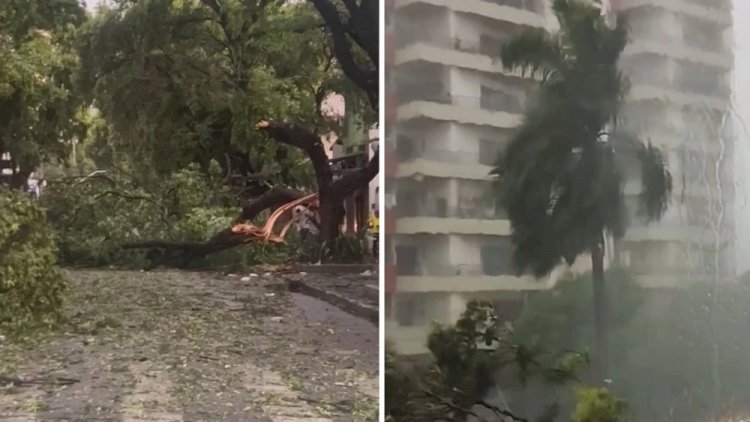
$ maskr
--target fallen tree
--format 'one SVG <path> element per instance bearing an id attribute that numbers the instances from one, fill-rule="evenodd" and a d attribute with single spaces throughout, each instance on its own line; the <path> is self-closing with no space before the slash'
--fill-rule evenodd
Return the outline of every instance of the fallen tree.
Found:
<path id="1" fill-rule="evenodd" d="M 365 186 L 378 174 L 379 168 L 378 154 L 375 154 L 363 168 L 344 174 L 335 181 L 329 158 L 325 152 L 320 137 L 296 125 L 262 120 L 255 124 L 256 129 L 265 132 L 269 138 L 281 143 L 301 149 L 308 157 L 315 171 L 317 187 L 317 211 L 321 224 L 320 241 L 329 248 L 340 235 L 344 212 L 343 201 L 357 190 Z M 149 249 L 149 257 L 153 266 L 164 265 L 183 267 L 208 255 L 255 241 L 269 241 L 268 237 L 259 236 L 255 233 L 246 231 L 237 231 L 235 228 L 252 220 L 265 211 L 279 209 L 311 194 L 290 188 L 275 188 L 246 203 L 233 226 L 220 231 L 204 242 L 145 241 L 125 244 L 123 249 Z M 265 227 L 267 231 L 272 231 L 275 224 L 282 216 L 289 216 L 293 207 L 286 207 L 278 217 L 266 222 Z M 331 250 L 325 250 L 320 254 L 324 258 L 334 258 Z"/>
<path id="2" fill-rule="evenodd" d="M 255 133 L 261 133 L 284 148 L 267 148 L 276 152 L 276 159 L 261 154 L 251 166 L 248 154 L 244 163 L 234 163 L 228 158 L 219 160 L 227 178 L 231 178 L 236 168 L 242 167 L 241 176 L 246 177 L 269 170 L 261 164 L 275 164 L 287 169 L 290 161 L 279 158 L 292 148 L 302 152 L 309 159 L 315 174 L 320 230 L 319 237 L 324 249 L 332 250 L 341 233 L 341 224 L 345 216 L 344 201 L 359 189 L 366 187 L 379 171 L 377 154 L 359 169 L 346 172 L 336 177 L 319 135 L 321 115 L 311 120 L 296 115 L 290 118 L 319 128 L 311 130 L 296 124 L 282 121 L 283 115 L 271 107 L 246 104 L 245 108 L 235 107 L 223 113 L 209 112 L 210 107 L 200 116 L 227 116 L 217 125 L 204 124 L 207 128 L 220 127 L 225 130 L 212 130 L 213 137 L 207 145 L 224 144 L 246 150 L 266 150 L 249 135 L 244 121 L 272 114 L 278 115 L 280 120 L 259 120 L 255 126 Z M 305 101 L 316 101 L 316 111 L 320 114 L 322 100 L 332 92 L 356 93 L 350 105 L 348 97 L 346 105 L 367 116 L 361 121 L 374 121 L 372 114 L 378 110 L 379 4 L 378 0 L 365 0 L 336 2 L 328 0 L 309 0 L 310 4 L 321 18 L 309 21 L 328 33 L 322 36 L 328 40 L 322 44 L 325 65 L 313 67 L 323 73 L 312 81 L 315 95 Z M 247 58 L 257 56 L 258 50 L 242 54 L 262 38 L 264 32 L 253 26 L 259 24 L 258 13 L 275 16 L 269 2 L 261 1 L 251 8 L 247 3 L 236 10 L 226 4 L 204 0 L 183 23 L 207 20 L 212 28 L 219 29 L 219 54 L 215 59 L 229 58 L 231 66 L 227 68 L 215 68 L 216 60 L 206 62 L 199 72 L 194 63 L 176 67 L 176 60 L 194 43 L 159 45 L 155 47 L 164 54 L 150 58 L 145 80 L 158 80 L 166 74 L 173 75 L 177 69 L 185 79 L 204 89 L 201 94 L 209 98 L 218 89 L 227 91 L 228 99 L 238 95 L 242 99 L 263 97 L 257 91 L 266 84 L 254 84 L 252 93 L 248 91 L 249 71 L 256 63 Z M 232 227 L 226 227 L 203 242 L 180 242 L 169 240 L 153 240 L 123 244 L 124 249 L 145 249 L 163 265 L 183 265 L 200 258 L 254 241 L 256 237 L 232 231 Z M 294 190 L 292 178 L 277 177 L 271 190 L 256 189 L 255 194 L 261 194 L 244 203 L 234 225 L 247 223 L 268 211 L 315 192 Z M 153 102 L 129 102 L 133 95 L 120 98 L 107 96 L 111 92 L 125 93 L 146 85 L 132 85 L 130 77 L 125 85 L 112 84 L 123 89 L 102 89 L 107 85 L 97 81 L 98 94 L 108 99 L 104 115 L 120 124 L 115 126 L 122 139 L 141 138 L 132 134 L 132 120 L 123 102 L 139 113 L 146 107 L 152 110 Z M 130 34 L 132 24 L 145 25 L 147 19 L 155 16 L 148 10 L 133 9 L 115 21 L 123 24 L 115 27 L 126 34 Z M 165 128 L 164 122 L 172 122 L 186 115 L 181 108 L 176 108 L 174 117 L 156 118 L 153 126 L 165 130 L 158 139 L 175 139 L 174 135 L 183 133 L 181 123 Z M 95 32 L 90 41 L 92 46 L 106 47 L 100 51 L 94 48 L 85 56 L 95 63 L 109 64 L 109 60 L 101 60 L 102 54 L 110 57 L 111 46 Z M 183 84 L 167 83 L 165 92 L 173 92 L 176 104 L 180 104 L 196 95 L 196 91 L 182 92 Z M 201 134 L 196 122 L 213 121 L 189 117 L 184 125 Z M 282 57 L 277 52 L 268 62 L 269 66 L 281 65 Z M 205 154 L 211 158 L 230 156 L 231 148 L 220 149 L 221 154 Z M 143 112 L 144 116 L 161 116 L 163 109 L 153 106 L 153 113 Z M 164 21 L 171 29 L 175 21 L 168 13 Z M 277 72 L 285 73 L 298 68 L 288 66 L 278 68 Z M 231 26 L 232 18 L 245 23 L 238 29 Z M 199 34 L 205 29 L 200 23 L 190 27 Z M 343 75 L 331 78 L 332 64 Z M 151 144 L 146 144 L 143 151 L 159 151 Z M 131 49 L 130 45 L 118 46 L 126 55 Z M 359 108 L 359 97 L 367 97 L 366 105 Z M 226 82 L 216 87 L 206 82 L 215 80 Z M 171 145 L 172 150 L 179 151 L 186 143 Z M 157 166 L 162 162 L 160 154 L 151 164 Z M 102 72 L 109 67 L 101 65 L 95 68 Z M 109 59 L 115 63 L 122 61 L 113 56 Z M 251 13 L 241 14 L 246 5 Z M 196 98 L 195 102 L 202 104 L 203 98 Z M 351 83 L 342 84 L 341 78 Z"/>

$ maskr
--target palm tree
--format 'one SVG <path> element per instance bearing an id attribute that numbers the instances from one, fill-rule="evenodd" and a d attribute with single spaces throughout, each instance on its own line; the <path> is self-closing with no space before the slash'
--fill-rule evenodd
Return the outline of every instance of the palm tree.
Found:
<path id="1" fill-rule="evenodd" d="M 553 10 L 560 24 L 559 32 L 552 34 L 542 30 L 527 30 L 504 45 L 501 54 L 504 68 L 534 73 L 542 79 L 538 96 L 528 109 L 523 123 L 500 156 L 492 173 L 497 176 L 497 193 L 505 206 L 511 223 L 514 248 L 513 258 L 519 272 L 543 276 L 564 261 L 569 265 L 581 254 L 590 253 L 592 266 L 594 322 L 594 376 L 597 382 L 603 382 L 607 372 L 607 299 L 604 273 L 605 237 L 619 239 L 625 234 L 628 219 L 624 198 L 624 180 L 630 176 L 622 161 L 638 157 L 642 184 L 639 216 L 648 221 L 659 220 L 666 210 L 672 187 L 671 178 L 658 149 L 617 131 L 618 112 L 627 91 L 627 82 L 618 68 L 618 60 L 627 43 L 627 30 L 624 20 L 618 17 L 616 24 L 610 26 L 597 8 L 575 0 L 554 0 Z"/>

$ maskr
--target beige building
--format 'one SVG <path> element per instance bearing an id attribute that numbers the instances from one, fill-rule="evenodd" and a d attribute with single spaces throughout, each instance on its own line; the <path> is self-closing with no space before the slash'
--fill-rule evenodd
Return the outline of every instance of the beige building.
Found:
<path id="1" fill-rule="evenodd" d="M 724 281 L 736 278 L 734 255 L 734 200 L 732 106 L 731 78 L 734 61 L 732 50 L 732 0 L 612 0 L 612 7 L 627 18 L 631 28 L 631 39 L 622 59 L 622 66 L 631 83 L 631 91 L 622 114 L 623 125 L 644 140 L 649 140 L 664 152 L 674 179 L 674 192 L 670 209 L 659 224 L 647 227 L 635 220 L 624 241 L 617 249 L 617 257 L 623 265 L 631 267 L 644 285 L 654 287 L 671 287 L 687 281 Z M 627 188 L 626 193 L 636 193 L 635 178 Z"/>
<path id="2" fill-rule="evenodd" d="M 519 121 L 536 81 L 502 69 L 498 56 L 501 44 L 527 27 L 555 29 L 556 25 L 547 0 L 394 0 L 387 20 L 394 51 L 386 51 L 391 63 L 387 71 L 386 91 L 394 90 L 396 111 L 387 124 L 387 140 L 398 162 L 385 193 L 392 205 L 396 228 L 385 244 L 395 261 L 386 290 L 387 336 L 403 354 L 422 353 L 431 321 L 453 323 L 471 297 L 493 300 L 506 317 L 513 318 L 523 305 L 527 292 L 551 287 L 567 272 L 588 270 L 588 257 L 581 256 L 572 269 L 562 266 L 544 280 L 514 276 L 510 263 L 510 226 L 501 207 L 492 200 L 489 170 Z M 623 67 L 632 81 L 632 91 L 625 107 L 622 124 L 665 150 L 676 183 L 673 205 L 661 224 L 646 226 L 635 220 L 624 242 L 608 248 L 622 265 L 630 267 L 644 284 L 654 287 L 672 285 L 686 278 L 706 278 L 717 264 L 731 274 L 731 241 L 722 231 L 730 227 L 732 203 L 730 160 L 716 161 L 722 154 L 731 155 L 731 146 L 718 135 L 730 133 L 720 117 L 727 112 L 732 59 L 726 34 L 731 34 L 731 10 L 687 0 L 624 1 L 601 4 L 604 11 L 620 10 L 630 18 L 634 36 L 623 58 Z M 625 193 L 636 194 L 639 182 L 632 179 Z"/>

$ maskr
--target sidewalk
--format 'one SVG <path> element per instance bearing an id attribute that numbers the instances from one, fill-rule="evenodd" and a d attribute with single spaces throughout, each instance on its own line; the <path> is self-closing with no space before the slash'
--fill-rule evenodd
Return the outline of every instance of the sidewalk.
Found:
<path id="1" fill-rule="evenodd" d="M 0 391 L 0 419 L 5 421 L 70 420 L 165 421 L 241 421 L 312 422 L 377 420 L 378 368 L 378 328 L 317 299 L 278 288 L 283 282 L 278 276 L 233 277 L 181 272 L 67 272 L 73 292 L 66 311 L 77 327 L 26 346 L 0 343 L 0 374 L 26 379 L 70 378 L 79 381 L 66 387 L 50 383 L 33 386 L 7 387 Z"/>

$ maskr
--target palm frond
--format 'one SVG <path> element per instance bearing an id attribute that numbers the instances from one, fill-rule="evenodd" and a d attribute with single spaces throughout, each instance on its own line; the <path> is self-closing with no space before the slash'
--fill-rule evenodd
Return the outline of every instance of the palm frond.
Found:
<path id="1" fill-rule="evenodd" d="M 503 66 L 535 72 L 541 70 L 545 78 L 534 106 L 526 111 L 524 121 L 499 157 L 492 173 L 497 178 L 496 191 L 506 210 L 512 227 L 513 257 L 518 272 L 543 276 L 564 261 L 569 264 L 600 241 L 604 231 L 618 238 L 624 235 L 627 224 L 624 190 L 625 175 L 616 162 L 620 156 L 638 153 L 645 182 L 642 198 L 644 213 L 649 219 L 658 219 L 666 210 L 672 182 L 657 148 L 650 146 L 625 150 L 613 149 L 614 142 L 602 142 L 602 134 L 617 117 L 629 85 L 617 66 L 627 41 L 627 25 L 621 18 L 614 27 L 609 26 L 598 10 L 578 0 L 554 0 L 554 9 L 562 27 L 557 34 L 549 34 L 541 30 L 528 30 L 505 45 L 502 51 Z M 633 139 L 632 146 L 642 146 L 639 141 Z M 610 141 L 620 135 L 612 134 Z"/>
<path id="2" fill-rule="evenodd" d="M 641 177 L 642 189 L 639 197 L 640 203 L 640 214 L 645 217 L 648 221 L 655 221 L 661 218 L 666 211 L 669 204 L 669 200 L 672 189 L 672 177 L 666 167 L 661 151 L 650 143 L 646 144 L 641 144 L 638 153 L 638 157 L 641 167 Z"/>
<path id="3" fill-rule="evenodd" d="M 560 71 L 564 63 L 564 59 L 558 38 L 541 29 L 533 29 L 525 32 L 502 46 L 501 53 L 502 64 L 506 70 L 519 69 L 523 75 L 541 72 L 541 76 L 544 81 L 548 80 L 552 75 Z"/>

